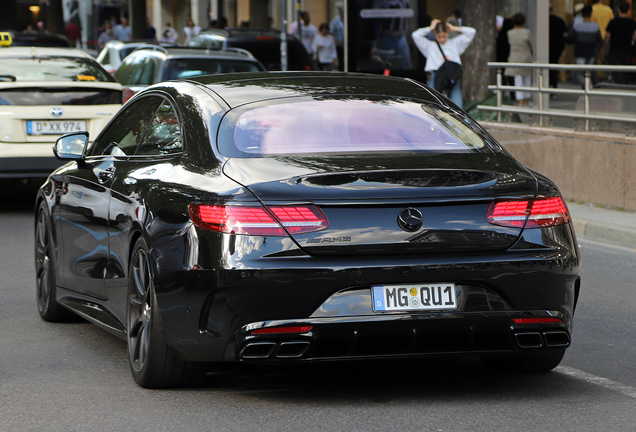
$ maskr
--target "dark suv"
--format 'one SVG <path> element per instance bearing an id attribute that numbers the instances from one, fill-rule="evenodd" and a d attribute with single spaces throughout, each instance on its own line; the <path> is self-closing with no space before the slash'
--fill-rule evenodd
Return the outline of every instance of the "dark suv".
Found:
<path id="1" fill-rule="evenodd" d="M 235 28 L 226 30 L 206 30 L 190 40 L 185 46 L 192 47 L 221 50 L 233 47 L 245 49 L 252 53 L 268 70 L 281 70 L 280 43 L 280 31 L 272 29 Z M 304 46 L 294 35 L 288 35 L 287 39 L 288 61 L 288 70 L 311 70 L 311 59 Z"/>
<path id="2" fill-rule="evenodd" d="M 157 45 L 149 45 L 139 47 L 125 58 L 114 76 L 116 80 L 125 86 L 124 93 L 125 101 L 135 93 L 145 87 L 159 82 L 178 79 L 185 79 L 197 76 L 221 73 L 252 72 L 265 71 L 264 66 L 247 51 L 239 49 L 216 50 L 212 51 L 182 47 L 173 47 L 167 48 Z"/>

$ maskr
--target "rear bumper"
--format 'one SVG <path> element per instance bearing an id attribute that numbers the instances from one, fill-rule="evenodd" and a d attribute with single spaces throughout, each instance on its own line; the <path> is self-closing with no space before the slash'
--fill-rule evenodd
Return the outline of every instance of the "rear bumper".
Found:
<path id="1" fill-rule="evenodd" d="M 516 312 L 411 314 L 394 315 L 390 317 L 363 317 L 335 319 L 331 318 L 307 320 L 293 320 L 268 323 L 277 326 L 310 326 L 311 330 L 304 333 L 290 334 L 251 334 L 254 325 L 244 326 L 225 353 L 225 361 L 261 362 L 331 360 L 442 355 L 486 355 L 564 349 L 570 345 L 570 317 L 556 311 L 514 311 Z M 515 325 L 511 318 L 530 315 L 559 317 L 563 319 L 563 323 L 536 325 Z"/>
<path id="2" fill-rule="evenodd" d="M 157 280 L 158 300 L 169 344 L 186 359 L 197 361 L 250 361 L 309 360 L 450 354 L 473 354 L 482 355 L 539 349 L 567 348 L 572 332 L 572 321 L 580 284 L 577 260 L 565 261 L 539 258 L 535 252 L 532 257 L 509 254 L 508 260 L 476 261 L 448 265 L 396 263 L 382 267 L 353 268 L 228 270 L 214 272 L 192 271 L 166 285 Z M 390 281 L 405 283 L 454 281 L 459 291 L 457 311 L 392 312 L 375 313 L 372 309 L 371 286 Z M 301 334 L 253 335 L 252 330 L 272 326 L 312 326 L 311 331 Z M 558 317 L 562 322 L 537 325 L 515 324 L 512 319 L 522 317 Z"/>
<path id="3" fill-rule="evenodd" d="M 53 171 L 65 163 L 57 159 L 53 154 L 52 147 L 52 143 L 0 143 L 0 178 L 45 178 Z"/>

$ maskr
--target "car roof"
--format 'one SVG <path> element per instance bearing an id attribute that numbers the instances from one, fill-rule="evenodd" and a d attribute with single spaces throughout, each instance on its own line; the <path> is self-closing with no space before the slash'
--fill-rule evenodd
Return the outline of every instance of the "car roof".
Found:
<path id="1" fill-rule="evenodd" d="M 92 56 L 85 52 L 79 49 L 73 48 L 38 47 L 28 46 L 12 46 L 10 47 L 0 48 L 0 58 L 19 58 L 42 57 L 76 57 L 94 60 Z"/>
<path id="2" fill-rule="evenodd" d="M 149 51 L 157 55 L 163 55 L 172 58 L 190 58 L 197 57 L 223 59 L 254 60 L 256 59 L 248 51 L 235 49 L 233 48 L 225 50 L 210 50 L 203 48 L 181 47 L 161 47 L 154 45 L 149 45 L 147 48 L 137 49 L 133 52 L 135 54 L 140 52 Z"/>
<path id="3" fill-rule="evenodd" d="M 164 42 L 160 42 L 151 40 L 143 39 L 138 40 L 134 40 L 124 41 L 115 40 L 107 41 L 104 47 L 114 47 L 116 48 L 134 46 L 139 46 L 147 44 L 150 45 L 165 46 L 163 47 L 178 46 L 174 43 Z"/>
<path id="4" fill-rule="evenodd" d="M 408 79 L 369 74 L 312 71 L 310 72 L 275 72 L 210 75 L 189 79 L 214 91 L 232 108 L 245 104 L 259 101 L 289 97 L 346 95 L 369 96 L 388 96 L 394 98 L 412 98 L 437 103 L 442 103 L 427 87 L 416 81 Z"/>

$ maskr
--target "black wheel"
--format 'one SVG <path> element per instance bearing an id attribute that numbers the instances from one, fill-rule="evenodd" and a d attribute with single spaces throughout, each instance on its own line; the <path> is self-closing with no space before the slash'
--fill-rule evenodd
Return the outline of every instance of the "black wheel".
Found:
<path id="1" fill-rule="evenodd" d="M 77 316 L 69 310 L 60 305 L 56 300 L 55 255 L 56 251 L 53 244 L 51 228 L 48 212 L 45 204 L 40 204 L 36 218 L 35 235 L 35 262 L 37 297 L 37 303 L 38 311 L 42 319 L 49 322 L 65 322 L 77 320 Z"/>
<path id="2" fill-rule="evenodd" d="M 140 387 L 148 388 L 184 387 L 199 384 L 203 381 L 206 370 L 205 363 L 188 362 L 179 359 L 167 343 L 167 339 L 158 308 L 152 275 L 151 276 L 148 249 L 146 243 L 143 239 L 139 239 L 135 245 L 129 267 L 128 297 L 127 308 L 127 331 L 129 362 L 134 380 Z"/>
<path id="3" fill-rule="evenodd" d="M 482 360 L 486 366 L 496 371 L 518 373 L 542 373 L 547 372 L 557 367 L 563 358 L 565 353 L 565 349 L 544 352 L 527 353 L 501 357 L 483 357 Z"/>

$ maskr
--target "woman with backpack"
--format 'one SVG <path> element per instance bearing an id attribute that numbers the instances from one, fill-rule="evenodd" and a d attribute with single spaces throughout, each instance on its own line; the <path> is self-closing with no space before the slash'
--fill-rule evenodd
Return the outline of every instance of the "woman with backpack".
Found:
<path id="1" fill-rule="evenodd" d="M 412 37 L 417 47 L 427 59 L 425 71 L 432 73 L 429 85 L 441 91 L 447 92 L 450 99 L 459 107 L 463 108 L 463 99 L 459 80 L 456 76 L 461 76 L 461 56 L 472 42 L 476 33 L 475 29 L 467 26 L 459 27 L 434 19 L 429 27 L 424 27 L 414 31 Z M 438 76 L 438 87 L 435 86 L 435 76 L 438 71 L 446 75 L 443 80 Z M 433 41 L 426 36 L 432 32 L 435 36 Z M 449 38 L 449 32 L 457 33 L 457 37 Z M 448 64 L 444 63 L 454 63 L 454 65 Z M 447 84 L 439 84 L 443 82 Z"/>

